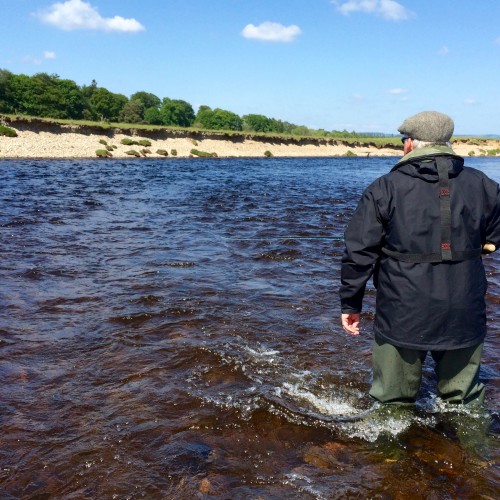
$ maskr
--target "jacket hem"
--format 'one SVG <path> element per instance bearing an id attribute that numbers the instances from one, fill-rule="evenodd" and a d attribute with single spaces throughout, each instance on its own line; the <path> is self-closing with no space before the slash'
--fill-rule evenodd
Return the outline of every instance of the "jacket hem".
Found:
<path id="1" fill-rule="evenodd" d="M 450 345 L 446 344 L 417 344 L 406 342 L 402 342 L 396 339 L 392 339 L 377 332 L 375 332 L 375 340 L 383 343 L 387 343 L 396 347 L 425 351 L 448 351 L 462 349 L 472 347 L 481 344 L 485 339 L 486 333 L 472 340 L 463 343 Z"/>

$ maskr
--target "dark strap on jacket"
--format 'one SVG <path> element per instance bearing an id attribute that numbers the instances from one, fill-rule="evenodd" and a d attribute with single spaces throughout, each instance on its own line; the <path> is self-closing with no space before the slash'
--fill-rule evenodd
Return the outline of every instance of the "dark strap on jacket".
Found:
<path id="1" fill-rule="evenodd" d="M 440 218 L 441 216 L 441 242 L 440 246 L 441 252 L 441 257 L 443 261 L 447 261 L 452 260 L 451 237 L 451 214 L 450 191 L 450 187 L 448 171 L 448 162 L 445 158 L 437 157 L 436 160 L 439 182 Z"/>
<path id="2" fill-rule="evenodd" d="M 398 260 L 409 263 L 436 263 L 441 262 L 444 260 L 441 253 L 425 254 L 416 254 L 402 253 L 390 250 L 386 248 L 382 248 L 383 253 Z M 472 259 L 480 256 L 482 252 L 481 248 L 476 249 L 457 252 L 452 252 L 451 258 L 445 260 L 450 261 L 462 261 Z"/>
<path id="3" fill-rule="evenodd" d="M 440 253 L 426 254 L 413 254 L 396 252 L 385 248 L 382 249 L 383 253 L 400 261 L 412 263 L 434 263 L 446 261 L 461 261 L 471 259 L 480 256 L 482 252 L 481 248 L 463 251 L 453 251 L 451 244 L 451 210 L 450 187 L 449 176 L 448 172 L 449 164 L 446 157 L 438 157 L 435 158 L 438 174 L 439 199 L 440 209 L 440 228 L 441 232 L 440 243 Z"/>

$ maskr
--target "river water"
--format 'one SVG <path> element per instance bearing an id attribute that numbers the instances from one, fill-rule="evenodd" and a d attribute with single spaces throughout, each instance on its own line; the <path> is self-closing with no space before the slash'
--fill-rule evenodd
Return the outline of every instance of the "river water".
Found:
<path id="1" fill-rule="evenodd" d="M 362 335 L 354 339 L 343 332 L 339 324 L 338 284 L 343 232 L 363 189 L 373 179 L 391 169 L 394 158 L 271 159 L 59 160 L 1 160 L 0 360 L 0 498 L 28 498 L 117 498 L 325 499 L 336 498 L 499 498 L 498 437 L 500 297 L 499 256 L 485 257 L 489 281 L 488 302 L 489 330 L 481 375 L 488 386 L 486 414 L 444 408 L 436 398 L 432 362 L 427 363 L 417 410 L 369 410 L 370 358 L 374 304 L 374 288 L 368 288 Z M 466 162 L 500 181 L 500 158 L 473 158 Z"/>

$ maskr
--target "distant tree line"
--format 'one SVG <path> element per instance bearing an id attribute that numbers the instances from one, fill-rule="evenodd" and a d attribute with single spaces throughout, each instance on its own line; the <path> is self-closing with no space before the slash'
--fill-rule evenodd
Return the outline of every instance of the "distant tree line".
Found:
<path id="1" fill-rule="evenodd" d="M 4 69 L 0 69 L 0 113 L 28 115 L 47 118 L 115 122 L 183 127 L 193 127 L 202 129 L 291 134 L 291 135 L 339 138 L 361 136 L 355 132 L 315 130 L 258 114 L 249 114 L 241 116 L 227 110 L 202 105 L 195 114 L 192 105 L 182 99 L 161 98 L 146 91 L 139 91 L 128 97 L 122 94 L 114 93 L 103 87 L 99 87 L 94 79 L 89 85 L 78 86 L 74 81 L 60 78 L 57 74 L 38 73 L 32 76 L 16 74 Z"/>

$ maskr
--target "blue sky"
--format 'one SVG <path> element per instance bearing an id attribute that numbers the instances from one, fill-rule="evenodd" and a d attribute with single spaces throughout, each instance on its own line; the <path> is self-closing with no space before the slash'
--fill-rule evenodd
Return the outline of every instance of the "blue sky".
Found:
<path id="1" fill-rule="evenodd" d="M 397 0 L 31 0 L 0 0 L 3 7 L 0 22 L 3 42 L 0 54 L 0 68 L 30 75 L 40 72 L 54 73 L 83 85 L 95 80 L 110 91 L 127 95 L 143 90 L 165 97 L 187 100 L 196 109 L 201 105 L 224 108 L 239 114 L 257 113 L 313 128 L 397 133 L 396 129 L 407 116 L 426 110 L 437 110 L 454 117 L 456 134 L 500 134 L 500 0 Z"/>

